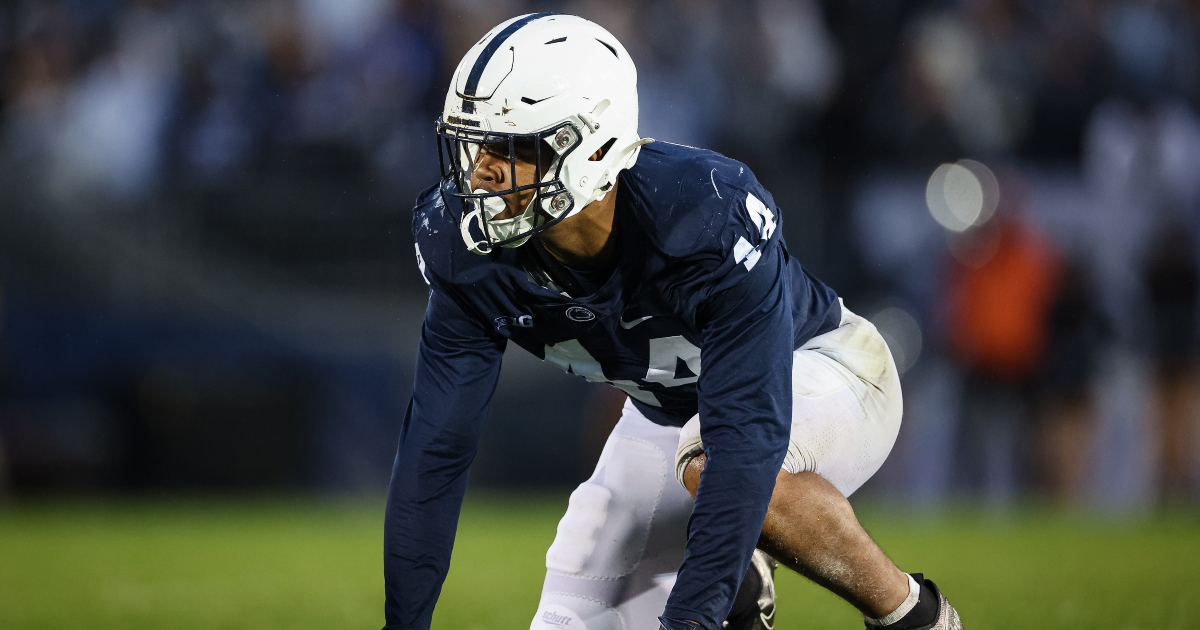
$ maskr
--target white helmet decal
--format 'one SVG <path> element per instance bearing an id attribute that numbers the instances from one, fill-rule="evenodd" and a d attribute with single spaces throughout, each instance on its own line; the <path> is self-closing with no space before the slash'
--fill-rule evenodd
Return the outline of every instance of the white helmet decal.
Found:
<path id="1" fill-rule="evenodd" d="M 482 254 L 499 247 L 515 247 L 527 242 L 532 235 L 577 212 L 611 190 L 620 171 L 636 162 L 639 147 L 652 140 L 638 138 L 636 70 L 623 46 L 604 28 L 578 17 L 551 13 L 539 13 L 516 17 L 495 27 L 466 54 L 455 72 L 438 125 L 439 149 L 443 177 L 455 186 L 452 194 L 463 201 L 459 222 L 463 239 L 471 251 Z M 491 155 L 501 155 L 509 160 L 508 189 L 491 192 L 471 186 L 471 176 L 483 148 Z M 527 207 L 518 215 L 502 219 L 495 218 L 504 211 L 501 198 L 514 192 L 535 191 Z M 535 179 L 528 182 L 516 182 L 518 161 L 535 164 Z M 604 155 L 596 161 L 588 159 L 602 148 Z"/>

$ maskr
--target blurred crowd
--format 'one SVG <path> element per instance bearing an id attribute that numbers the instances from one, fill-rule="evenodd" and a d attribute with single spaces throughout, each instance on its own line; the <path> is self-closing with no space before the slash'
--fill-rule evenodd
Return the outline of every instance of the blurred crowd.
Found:
<path id="1" fill-rule="evenodd" d="M 906 424 L 894 454 L 873 484 L 877 492 L 932 501 L 979 495 L 1001 506 L 1030 493 L 1067 503 L 1134 505 L 1200 498 L 1200 312 L 1200 3 L 1193 0 L 958 0 L 888 2 L 813 0 L 4 0 L 0 7 L 0 185 L 46 222 L 68 226 L 83 216 L 142 217 L 187 234 L 218 232 L 243 244 L 255 266 L 280 270 L 341 289 L 378 277 L 359 293 L 399 292 L 418 320 L 425 296 L 408 256 L 404 206 L 437 176 L 433 127 L 456 61 L 489 28 L 513 15 L 547 9 L 597 20 L 625 44 L 638 66 L 642 136 L 716 149 L 747 163 L 780 202 L 789 249 L 883 331 L 905 376 Z M 0 480 L 5 459 L 18 468 L 11 409 L 32 399 L 11 374 L 25 364 L 11 349 L 14 327 L 0 325 L 0 347 L 10 347 L 0 371 Z M 0 288 L 42 283 L 49 264 L 0 253 Z M 385 219 L 312 200 L 356 198 Z M 298 265 L 314 250 L 327 252 L 316 275 Z M 510 427 L 543 420 L 510 419 L 501 404 L 492 425 Z M 563 401 L 580 422 L 605 415 Z M 385 412 L 370 440 L 395 433 Z M 103 296 L 105 285 L 57 288 Z M 329 435 L 319 431 L 309 448 L 319 450 Z M 23 241 L 45 233 L 25 227 Z"/>
<path id="2" fill-rule="evenodd" d="M 425 136 L 440 90 L 442 59 L 436 7 L 429 3 L 355 1 L 345 2 L 8 2 L 0 24 L 0 49 L 3 53 L 4 150 L 7 164 L 36 180 L 55 197 L 75 200 L 95 194 L 136 201 L 172 185 L 201 189 L 227 189 L 267 175 L 302 177 L 365 173 L 392 184 L 411 170 L 427 177 L 427 146 L 414 140 Z"/>

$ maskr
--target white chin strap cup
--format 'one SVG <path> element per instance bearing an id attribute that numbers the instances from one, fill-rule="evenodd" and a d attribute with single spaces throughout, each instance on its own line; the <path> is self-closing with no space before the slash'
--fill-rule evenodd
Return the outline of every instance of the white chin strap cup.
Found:
<path id="1" fill-rule="evenodd" d="M 484 226 L 486 220 L 487 231 L 491 233 L 494 241 L 503 241 L 530 230 L 534 227 L 535 212 L 532 204 L 520 215 L 506 219 L 499 220 L 493 219 L 505 211 L 506 205 L 502 197 L 494 196 L 473 200 L 469 203 L 476 208 L 464 217 L 459 229 L 470 251 L 479 254 L 489 254 L 493 247 L 486 239 L 477 241 L 471 233 L 472 224 L 477 224 L 481 234 L 486 234 Z M 527 242 L 528 237 L 504 245 L 504 247 L 516 247 Z M 485 194 L 489 191 L 478 189 L 472 191 L 477 194 Z"/>

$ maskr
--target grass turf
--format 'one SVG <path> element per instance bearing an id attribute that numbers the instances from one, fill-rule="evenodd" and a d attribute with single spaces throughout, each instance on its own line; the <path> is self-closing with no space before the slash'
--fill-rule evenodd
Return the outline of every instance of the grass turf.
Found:
<path id="1" fill-rule="evenodd" d="M 241 499 L 96 503 L 70 502 L 0 505 L 0 630 L 53 629 L 303 629 L 378 628 L 382 625 L 381 532 L 382 506 L 376 502 Z M 971 630 L 994 628 L 1062 628 L 1169 629 L 1200 628 L 1200 512 L 1179 512 L 1138 521 L 1112 522 L 1026 510 L 998 521 L 969 511 L 923 520 L 870 508 L 859 511 L 866 526 L 904 569 L 926 571 L 950 595 Z M 433 627 L 450 630 L 527 629 L 540 588 L 544 555 L 566 497 L 476 494 L 469 500 L 463 516 L 453 562 Z M 777 629 L 861 628 L 861 620 L 851 608 L 796 575 L 780 570 Z"/>

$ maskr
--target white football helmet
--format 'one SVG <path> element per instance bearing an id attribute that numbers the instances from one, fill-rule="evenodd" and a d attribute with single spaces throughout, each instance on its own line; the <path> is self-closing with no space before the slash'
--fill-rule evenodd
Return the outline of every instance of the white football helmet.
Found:
<path id="1" fill-rule="evenodd" d="M 463 201 L 459 229 L 469 250 L 483 255 L 498 247 L 517 247 L 537 233 L 604 197 L 612 188 L 619 172 L 635 163 L 640 146 L 653 140 L 639 138 L 637 131 L 638 109 L 635 66 L 624 47 L 604 27 L 575 16 L 550 13 L 536 13 L 513 18 L 493 28 L 466 54 L 456 69 L 437 128 L 442 176 L 455 184 L 454 195 Z M 469 184 L 480 150 L 508 157 L 510 169 L 509 188 L 498 191 L 472 190 Z M 536 192 L 523 213 L 508 219 L 494 219 L 505 210 L 503 196 L 530 188 Z M 517 185 L 517 160 L 534 163 L 536 175 L 532 182 Z M 606 149 L 601 159 L 592 162 L 589 158 L 600 148 Z"/>

